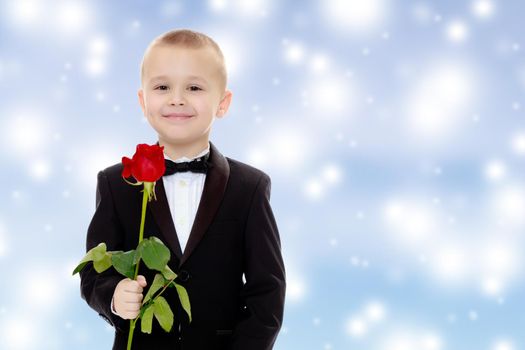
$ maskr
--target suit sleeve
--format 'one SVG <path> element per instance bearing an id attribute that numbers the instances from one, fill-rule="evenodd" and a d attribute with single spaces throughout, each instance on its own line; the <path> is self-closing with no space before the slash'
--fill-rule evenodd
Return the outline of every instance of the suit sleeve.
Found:
<path id="1" fill-rule="evenodd" d="M 278 230 L 270 204 L 271 181 L 269 175 L 263 174 L 258 183 L 252 201 L 247 220 L 245 232 L 245 262 L 244 271 L 246 282 L 241 292 L 241 296 L 246 306 L 248 317 L 238 323 L 232 334 L 232 350 L 268 350 L 272 348 L 282 324 L 285 298 L 285 271 L 283 259 L 281 253 L 281 244 Z"/>
<path id="2" fill-rule="evenodd" d="M 123 229 L 118 219 L 115 208 L 108 179 L 103 170 L 98 173 L 96 196 L 96 209 L 88 228 L 86 243 L 86 252 L 102 242 L 106 243 L 108 251 L 113 250 L 122 250 L 123 233 Z M 80 285 L 82 298 L 85 299 L 89 306 L 99 313 L 99 315 L 109 323 L 116 328 L 123 329 L 126 325 L 125 321 L 111 311 L 111 301 L 116 286 L 124 277 L 119 275 L 112 267 L 101 273 L 97 273 L 94 268 L 92 263 L 88 263 L 80 273 L 81 283 Z"/>

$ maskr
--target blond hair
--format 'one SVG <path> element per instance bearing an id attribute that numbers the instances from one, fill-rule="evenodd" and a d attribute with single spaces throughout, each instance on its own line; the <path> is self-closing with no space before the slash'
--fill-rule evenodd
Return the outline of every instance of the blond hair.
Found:
<path id="1" fill-rule="evenodd" d="M 177 30 L 172 30 L 164 33 L 155 38 L 149 45 L 146 50 L 142 59 L 140 69 L 140 74 L 141 82 L 143 81 L 144 73 L 144 62 L 149 52 L 156 46 L 175 46 L 193 49 L 198 49 L 208 47 L 212 48 L 216 53 L 219 63 L 219 72 L 223 89 L 225 88 L 227 83 L 227 75 L 225 62 L 223 53 L 218 44 L 210 37 L 202 33 L 187 29 L 179 29 Z"/>

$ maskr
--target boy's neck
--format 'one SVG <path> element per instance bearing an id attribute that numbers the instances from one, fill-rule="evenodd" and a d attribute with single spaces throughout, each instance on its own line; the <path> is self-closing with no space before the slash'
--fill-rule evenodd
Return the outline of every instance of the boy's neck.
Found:
<path id="1" fill-rule="evenodd" d="M 204 151 L 208 147 L 209 141 L 205 140 L 201 142 L 188 144 L 170 144 L 159 139 L 159 145 L 164 147 L 164 152 L 170 159 L 175 160 L 182 157 L 186 157 L 190 159 L 196 157 L 200 153 Z"/>

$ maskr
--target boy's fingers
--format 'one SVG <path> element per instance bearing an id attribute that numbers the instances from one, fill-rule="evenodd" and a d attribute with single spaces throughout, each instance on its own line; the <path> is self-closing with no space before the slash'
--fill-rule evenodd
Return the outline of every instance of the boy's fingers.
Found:
<path id="1" fill-rule="evenodd" d="M 138 275 L 137 277 L 137 281 L 141 287 L 146 287 L 147 283 L 145 277 L 142 275 Z"/>
<path id="2" fill-rule="evenodd" d="M 125 289 L 126 292 L 135 294 L 144 292 L 143 291 L 143 288 L 139 285 L 136 283 L 134 283 L 130 285 Z"/>
<path id="3" fill-rule="evenodd" d="M 126 298 L 125 302 L 129 304 L 141 304 L 141 303 L 143 299 L 143 294 L 135 293 L 129 293 L 126 297 Z"/>

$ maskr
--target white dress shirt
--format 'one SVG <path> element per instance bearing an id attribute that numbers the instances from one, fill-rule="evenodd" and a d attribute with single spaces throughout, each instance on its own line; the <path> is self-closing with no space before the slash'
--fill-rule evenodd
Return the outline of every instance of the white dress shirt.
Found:
<path id="1" fill-rule="evenodd" d="M 205 182 L 206 174 L 202 173 L 197 173 L 196 172 L 179 172 L 169 175 L 163 177 L 163 182 L 171 214 L 182 250 L 184 252 L 196 215 L 202 194 Z M 175 160 L 170 159 L 168 155 L 164 154 L 165 159 L 169 159 L 177 163 L 193 160 L 202 156 L 209 152 L 210 147 L 208 142 L 208 147 L 193 158 L 182 157 Z"/>

